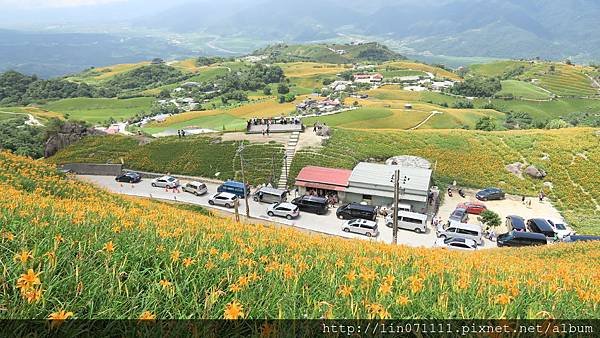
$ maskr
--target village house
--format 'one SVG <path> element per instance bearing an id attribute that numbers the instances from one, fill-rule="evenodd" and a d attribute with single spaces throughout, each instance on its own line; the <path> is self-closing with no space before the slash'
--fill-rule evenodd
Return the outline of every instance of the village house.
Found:
<path id="1" fill-rule="evenodd" d="M 328 86 L 329 88 L 330 89 L 334 91 L 344 91 L 353 83 L 349 81 L 344 81 L 338 80 L 333 82 Z"/>
<path id="2" fill-rule="evenodd" d="M 452 81 L 440 81 L 438 82 L 432 82 L 431 85 L 432 90 L 437 91 L 441 91 L 444 89 L 450 88 L 454 86 L 454 82 Z"/>
<path id="3" fill-rule="evenodd" d="M 399 203 L 410 205 L 415 212 L 426 213 L 429 194 L 432 183 L 432 170 L 426 168 L 361 162 L 352 170 L 328 168 L 309 166 L 302 169 L 296 179 L 295 184 L 301 194 L 314 192 L 320 195 L 326 195 L 335 194 L 343 203 L 360 203 L 377 206 L 392 206 L 394 199 L 394 177 L 396 170 L 400 170 L 400 182 Z"/>
<path id="4" fill-rule="evenodd" d="M 380 73 L 377 73 L 373 74 L 355 74 L 353 78 L 355 83 L 370 83 L 368 84 L 375 83 L 381 83 L 383 80 L 383 75 L 379 74 Z"/>
<path id="5" fill-rule="evenodd" d="M 394 176 L 396 169 L 400 170 L 400 190 L 399 203 L 411 205 L 414 211 L 425 213 L 427 206 L 427 201 L 430 188 L 432 184 L 432 170 L 421 168 L 361 162 L 355 167 L 348 181 L 348 187 L 345 191 L 345 201 L 350 202 L 365 203 L 377 206 L 387 206 L 393 204 L 394 196 Z"/>

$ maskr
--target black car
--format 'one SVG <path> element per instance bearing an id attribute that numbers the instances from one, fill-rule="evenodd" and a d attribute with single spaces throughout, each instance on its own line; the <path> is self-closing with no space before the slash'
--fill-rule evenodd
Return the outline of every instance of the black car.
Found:
<path id="1" fill-rule="evenodd" d="M 132 183 L 137 183 L 141 181 L 141 175 L 137 173 L 133 172 L 126 172 L 116 177 L 115 179 L 117 182 Z"/>
<path id="2" fill-rule="evenodd" d="M 549 238 L 552 238 L 556 236 L 556 234 L 554 231 L 553 227 L 549 224 L 547 220 L 540 218 L 535 218 L 527 221 L 527 230 L 531 232 L 536 233 L 542 234 Z"/>
<path id="3" fill-rule="evenodd" d="M 499 235 L 497 238 L 497 247 L 517 247 L 528 246 L 547 245 L 547 239 L 545 235 L 537 233 L 518 231 L 511 231 L 511 232 Z"/>
<path id="4" fill-rule="evenodd" d="M 509 232 L 513 230 L 517 231 L 526 231 L 526 226 L 525 221 L 522 217 L 514 215 L 510 215 L 506 217 L 506 219 L 505 224 Z"/>
<path id="5" fill-rule="evenodd" d="M 563 241 L 566 242 L 576 242 L 583 241 L 581 242 L 592 241 L 600 241 L 600 236 L 584 235 L 572 235 L 564 237 Z"/>
<path id="6" fill-rule="evenodd" d="M 476 193 L 476 197 L 477 199 L 482 201 L 497 200 L 501 200 L 505 198 L 505 194 L 501 189 L 497 188 L 487 188 L 485 189 L 480 191 Z"/>
<path id="7" fill-rule="evenodd" d="M 368 205 L 364 205 L 356 203 L 349 203 L 338 208 L 336 212 L 336 216 L 341 219 L 347 219 L 345 220 L 356 219 L 364 219 L 366 220 L 375 221 L 377 217 L 377 208 L 373 206 Z"/>
<path id="8" fill-rule="evenodd" d="M 318 214 L 319 215 L 323 215 L 327 213 L 329 205 L 327 199 L 323 197 L 311 196 L 302 196 L 294 199 L 291 203 L 298 206 L 301 211 Z"/>

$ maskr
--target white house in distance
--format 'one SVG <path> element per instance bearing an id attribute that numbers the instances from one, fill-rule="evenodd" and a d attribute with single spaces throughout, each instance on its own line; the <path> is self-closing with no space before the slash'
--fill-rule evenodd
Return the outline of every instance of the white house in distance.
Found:
<path id="1" fill-rule="evenodd" d="M 384 76 L 378 73 L 374 73 L 376 74 L 355 74 L 353 78 L 355 83 L 381 83 L 383 80 Z"/>
<path id="2" fill-rule="evenodd" d="M 333 82 L 329 85 L 329 89 L 333 90 L 334 91 L 343 91 L 347 89 L 347 88 L 353 83 L 349 81 L 344 81 L 338 80 Z"/>

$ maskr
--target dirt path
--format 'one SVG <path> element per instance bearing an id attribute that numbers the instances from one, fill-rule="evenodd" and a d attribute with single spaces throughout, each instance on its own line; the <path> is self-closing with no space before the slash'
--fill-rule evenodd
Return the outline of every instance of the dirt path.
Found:
<path id="1" fill-rule="evenodd" d="M 436 115 L 441 114 L 443 114 L 443 112 L 435 111 L 433 111 L 426 119 L 422 121 L 417 125 L 413 127 L 408 129 L 409 130 L 415 130 L 417 129 L 426 123 L 432 118 Z"/>
<path id="2" fill-rule="evenodd" d="M 24 123 L 28 125 L 35 126 L 44 127 L 44 123 L 43 125 L 36 117 L 31 114 L 26 113 L 22 113 L 10 112 L 0 111 L 0 113 L 15 115 L 26 115 L 28 116 L 28 120 Z"/>

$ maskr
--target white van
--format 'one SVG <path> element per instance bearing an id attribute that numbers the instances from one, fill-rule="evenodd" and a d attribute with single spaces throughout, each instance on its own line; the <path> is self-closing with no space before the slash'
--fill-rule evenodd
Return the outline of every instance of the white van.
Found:
<path id="1" fill-rule="evenodd" d="M 462 223 L 455 221 L 449 221 L 446 227 L 438 227 L 437 231 L 437 238 L 462 238 L 474 240 L 478 245 L 483 245 L 483 237 L 482 230 L 481 226 L 477 225 Z"/>
<path id="2" fill-rule="evenodd" d="M 426 226 L 428 215 L 416 213 L 404 211 L 399 207 L 398 218 L 398 228 L 401 229 L 411 230 L 418 233 L 422 233 L 426 232 Z M 388 215 L 385 220 L 386 220 L 386 226 L 393 227 L 393 215 Z"/>

